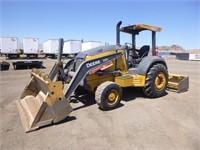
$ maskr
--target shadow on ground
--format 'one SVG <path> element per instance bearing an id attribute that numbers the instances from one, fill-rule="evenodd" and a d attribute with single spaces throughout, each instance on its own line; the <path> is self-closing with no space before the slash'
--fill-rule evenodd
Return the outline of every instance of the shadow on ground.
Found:
<path id="1" fill-rule="evenodd" d="M 71 97 L 70 102 L 71 103 L 80 103 L 84 104 L 73 109 L 73 111 L 76 111 L 83 108 L 88 107 L 92 105 L 96 104 L 95 97 L 95 95 L 91 93 L 83 95 L 75 95 Z M 144 95 L 141 88 L 124 88 L 123 91 L 122 101 L 128 102 L 134 100 L 138 98 L 136 97 L 144 97 Z M 67 116 L 65 119 L 57 123 L 55 123 L 38 128 L 40 129 L 52 126 L 53 125 L 57 125 L 72 121 L 76 120 L 76 117 L 74 116 Z M 115 109 L 119 108 L 123 106 L 124 106 L 121 102 Z M 103 111 L 105 111 L 100 108 L 99 109 Z M 112 111 L 111 109 L 110 111 Z"/>
<path id="2" fill-rule="evenodd" d="M 95 95 L 91 93 L 84 95 L 80 95 L 72 97 L 70 101 L 72 103 L 76 103 L 80 102 L 84 105 L 74 108 L 74 111 L 78 110 L 82 108 L 90 106 L 96 104 L 95 97 Z M 145 97 L 143 93 L 142 88 L 123 88 L 122 102 L 123 101 L 128 102 L 134 100 L 138 97 Z M 117 108 L 124 106 L 122 105 L 124 104 L 120 104 Z"/>
<path id="3" fill-rule="evenodd" d="M 122 100 L 126 102 L 134 100 L 138 97 L 142 97 L 145 98 L 145 95 L 143 93 L 142 88 L 137 88 L 139 87 L 135 88 L 137 87 L 131 87 L 127 88 L 123 88 L 123 96 Z"/>

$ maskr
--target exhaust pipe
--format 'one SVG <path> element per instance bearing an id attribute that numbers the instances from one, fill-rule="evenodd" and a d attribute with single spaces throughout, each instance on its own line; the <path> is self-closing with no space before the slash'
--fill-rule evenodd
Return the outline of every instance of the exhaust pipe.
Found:
<path id="1" fill-rule="evenodd" d="M 120 33 L 119 29 L 122 23 L 122 21 L 119 21 L 116 26 L 116 45 L 120 45 Z"/>

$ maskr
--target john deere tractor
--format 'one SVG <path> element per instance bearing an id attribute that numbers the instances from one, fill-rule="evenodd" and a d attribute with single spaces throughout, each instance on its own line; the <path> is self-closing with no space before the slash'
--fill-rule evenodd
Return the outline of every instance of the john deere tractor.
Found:
<path id="1" fill-rule="evenodd" d="M 147 97 L 152 98 L 161 97 L 165 94 L 167 87 L 179 90 L 180 91 L 184 91 L 188 89 L 188 78 L 183 76 L 173 75 L 169 75 L 167 65 L 164 59 L 158 56 L 155 56 L 156 40 L 156 32 L 160 32 L 162 29 L 158 27 L 141 24 L 133 25 L 124 27 L 120 27 L 122 23 L 120 20 L 116 27 L 116 45 L 100 46 L 80 53 L 73 59 L 68 59 L 67 62 L 61 61 L 61 55 L 63 40 L 60 38 L 60 52 L 58 56 L 58 62 L 53 67 L 51 71 L 48 75 L 44 75 L 38 70 L 34 69 L 31 73 L 32 77 L 17 103 L 22 122 L 26 132 L 34 130 L 42 126 L 58 122 L 66 118 L 73 109 L 70 105 L 70 97 L 73 93 L 78 94 L 82 92 L 84 93 L 91 92 L 95 94 L 95 99 L 99 107 L 105 110 L 115 109 L 119 104 L 122 98 L 122 89 L 126 87 L 139 87 L 143 88 L 144 93 Z M 136 35 L 143 31 L 148 31 L 152 32 L 152 37 L 151 56 L 149 56 L 150 49 L 149 45 L 142 46 L 140 49 L 136 49 Z M 123 32 L 132 35 L 132 43 L 126 43 L 121 46 L 120 39 L 120 33 Z"/>

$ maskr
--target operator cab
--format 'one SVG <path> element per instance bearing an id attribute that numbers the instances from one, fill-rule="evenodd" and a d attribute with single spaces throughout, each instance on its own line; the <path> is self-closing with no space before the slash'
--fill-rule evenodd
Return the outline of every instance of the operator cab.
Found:
<path id="1" fill-rule="evenodd" d="M 152 48 L 151 46 L 152 52 L 152 56 L 155 56 L 156 54 L 156 50 L 155 52 L 156 46 L 156 32 L 160 32 L 162 29 L 162 28 L 154 26 L 146 25 L 147 24 L 142 24 L 132 25 L 124 27 L 120 27 L 122 23 L 121 21 L 117 23 L 116 30 L 116 44 L 119 45 L 120 45 L 120 32 L 122 32 L 126 33 L 131 34 L 132 38 L 132 43 L 126 43 L 127 46 L 128 44 L 127 53 L 127 61 L 129 68 L 133 67 L 137 67 L 140 62 L 144 57 L 148 56 L 150 50 L 150 46 L 149 45 L 145 45 L 140 48 L 139 50 L 137 49 L 136 48 L 136 35 L 140 35 L 138 34 L 142 31 L 146 31 L 147 30 L 152 32 Z"/>

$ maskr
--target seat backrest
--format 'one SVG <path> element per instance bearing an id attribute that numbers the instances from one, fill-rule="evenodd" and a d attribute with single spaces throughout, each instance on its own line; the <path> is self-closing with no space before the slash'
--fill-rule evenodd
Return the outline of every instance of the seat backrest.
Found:
<path id="1" fill-rule="evenodd" d="M 141 47 L 138 54 L 139 54 L 139 57 L 142 58 L 148 56 L 149 50 L 150 50 L 150 46 L 149 45 L 145 45 Z"/>

